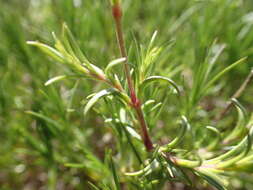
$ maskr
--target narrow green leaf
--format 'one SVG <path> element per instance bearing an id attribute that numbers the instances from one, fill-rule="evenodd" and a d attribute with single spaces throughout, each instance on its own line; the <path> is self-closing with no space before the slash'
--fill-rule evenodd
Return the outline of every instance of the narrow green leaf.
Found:
<path id="1" fill-rule="evenodd" d="M 74 36 L 68 27 L 66 23 L 63 23 L 63 30 L 62 34 L 64 39 L 68 42 L 72 49 L 74 54 L 78 56 L 77 57 L 82 61 L 80 62 L 85 62 L 85 63 L 89 62 L 81 50 Z"/>
<path id="2" fill-rule="evenodd" d="M 140 164 L 143 164 L 143 162 L 139 152 L 138 152 L 137 148 L 133 143 L 131 138 L 130 135 L 129 131 L 124 127 L 126 126 L 121 125 L 121 126 L 123 129 L 127 138 L 128 142 L 129 143 L 131 148 L 132 148 L 133 152 L 135 155 Z"/>
<path id="3" fill-rule="evenodd" d="M 145 109 L 148 109 L 150 105 L 154 104 L 155 102 L 155 100 L 148 100 L 142 105 L 142 109 L 148 111 Z"/>
<path id="4" fill-rule="evenodd" d="M 96 186 L 92 183 L 88 181 L 88 183 L 92 189 L 93 188 L 95 190 L 102 190 Z"/>
<path id="5" fill-rule="evenodd" d="M 211 185 L 217 189 L 218 190 L 227 190 L 227 189 L 221 180 L 220 177 L 215 174 L 212 173 L 206 170 L 201 170 L 201 172 L 197 172 L 197 176 L 198 175 L 201 177 Z"/>
<path id="6" fill-rule="evenodd" d="M 195 161 L 194 159 L 194 161 L 190 160 L 182 159 L 178 158 L 174 158 L 176 164 L 181 167 L 188 168 L 192 169 L 198 167 L 202 164 L 202 160 L 199 160 L 201 159 Z"/>
<path id="7" fill-rule="evenodd" d="M 232 105 L 235 106 L 237 111 L 238 117 L 236 126 L 234 128 L 224 140 L 224 143 L 229 143 L 229 142 L 241 137 L 247 131 L 246 124 L 247 118 L 247 114 L 246 110 L 237 100 L 233 98 L 231 101 L 232 101 Z"/>
<path id="8" fill-rule="evenodd" d="M 161 76 L 151 76 L 147 78 L 140 84 L 139 88 L 142 89 L 146 88 L 145 87 L 153 82 L 164 82 L 168 83 L 173 86 L 175 90 L 176 90 L 179 95 L 180 93 L 180 92 L 179 88 L 175 82 L 169 78 Z"/>
<path id="9" fill-rule="evenodd" d="M 30 115 L 34 116 L 41 119 L 54 126 L 58 129 L 61 129 L 62 128 L 60 124 L 52 119 L 42 114 L 31 111 L 26 111 L 25 113 L 29 114 Z"/>
<path id="10" fill-rule="evenodd" d="M 110 155 L 110 167 L 112 171 L 115 185 L 116 185 L 116 189 L 118 190 L 122 189 L 120 187 L 120 183 L 118 175 L 113 161 L 112 155 Z"/>
<path id="11" fill-rule="evenodd" d="M 205 75 L 203 81 L 205 84 L 208 79 L 209 75 L 211 72 L 214 65 L 226 47 L 227 46 L 224 44 L 219 45 L 215 43 L 218 41 L 216 39 L 210 51 L 210 56 L 211 56 L 208 60 L 207 67 L 206 71 L 203 74 Z"/>
<path id="12" fill-rule="evenodd" d="M 147 51 L 148 53 L 150 51 L 152 47 L 157 36 L 158 31 L 156 30 L 153 34 L 150 41 Z"/>
<path id="13" fill-rule="evenodd" d="M 130 127 L 126 127 L 127 132 L 133 137 L 139 140 L 141 140 L 141 137 L 134 129 Z"/>
<path id="14" fill-rule="evenodd" d="M 227 67 L 223 70 L 214 76 L 210 81 L 210 82 L 207 83 L 206 86 L 203 91 L 204 93 L 208 88 L 209 90 L 210 86 L 223 76 L 225 74 L 238 65 L 244 62 L 246 62 L 244 61 L 248 58 L 246 57 L 244 58 L 243 58 L 239 60 Z"/>
<path id="15" fill-rule="evenodd" d="M 126 172 L 125 175 L 130 176 L 139 176 L 149 173 L 151 170 L 151 164 L 153 163 L 148 164 L 145 168 L 144 168 L 138 171 L 134 172 Z"/>
<path id="16" fill-rule="evenodd" d="M 236 163 L 233 167 L 231 167 L 232 170 L 239 171 L 247 172 L 252 173 L 253 171 L 253 154 L 252 154 L 248 156 L 243 158 Z"/>
<path id="17" fill-rule="evenodd" d="M 97 101 L 103 97 L 110 95 L 114 92 L 115 92 L 115 89 L 109 88 L 111 89 L 105 89 L 97 93 L 89 100 L 84 109 L 84 114 L 86 115 L 87 113 Z"/>
<path id="18" fill-rule="evenodd" d="M 109 63 L 105 69 L 105 73 L 107 76 L 111 76 L 109 75 L 113 73 L 110 72 L 112 72 L 112 68 L 126 61 L 126 58 L 121 58 L 114 60 Z"/>
<path id="19" fill-rule="evenodd" d="M 90 74 L 88 67 L 91 68 L 90 64 L 88 61 L 88 60 L 84 62 L 77 57 L 75 53 L 71 47 L 71 46 L 68 41 L 68 40 L 63 37 L 63 42 L 58 39 L 54 33 L 53 32 L 53 36 L 55 40 L 55 47 L 64 57 L 66 61 L 65 60 L 65 64 L 66 64 L 72 68 L 72 69 L 81 73 L 88 74 Z"/>
<path id="20" fill-rule="evenodd" d="M 131 101 L 129 97 L 126 93 L 117 91 L 116 89 L 114 95 L 115 93 L 116 97 L 118 97 L 121 102 L 126 105 L 129 105 Z"/>
<path id="21" fill-rule="evenodd" d="M 38 47 L 39 48 L 45 53 L 56 60 L 57 61 L 61 62 L 61 63 L 65 62 L 65 58 L 64 57 L 60 52 L 53 48 L 49 46 L 39 42 L 33 41 L 27 41 L 27 44 Z"/>
<path id="22" fill-rule="evenodd" d="M 47 81 L 44 85 L 47 86 L 59 81 L 64 79 L 68 77 L 65 75 L 59 75 L 61 76 L 57 76 L 52 78 Z"/>
<path id="23" fill-rule="evenodd" d="M 216 147 L 219 142 L 220 141 L 222 136 L 221 137 L 221 132 L 216 128 L 212 126 L 206 126 L 206 130 L 207 129 L 212 132 L 216 135 L 214 139 L 210 143 L 207 148 L 209 150 L 211 150 Z"/>
<path id="24" fill-rule="evenodd" d="M 240 154 L 243 150 L 248 149 L 249 143 L 249 138 L 251 139 L 253 135 L 253 126 L 250 130 L 248 135 L 242 139 L 240 143 L 239 143 L 230 150 L 223 154 L 217 157 L 207 161 L 205 161 L 211 163 L 220 162 L 222 160 L 224 160 L 234 156 Z"/>
<path id="25" fill-rule="evenodd" d="M 244 124 L 245 123 L 246 125 L 246 120 L 248 119 L 248 115 L 246 110 L 242 104 L 235 98 L 231 98 L 233 99 L 231 100 L 233 105 L 239 110 L 237 111 L 240 111 L 242 115 L 243 120 L 245 120 Z"/>
<path id="26" fill-rule="evenodd" d="M 187 131 L 189 124 L 186 118 L 186 117 L 183 116 L 182 119 L 182 127 L 178 135 L 173 141 L 161 148 L 162 151 L 171 151 L 171 149 L 172 149 L 178 145 L 183 139 Z"/>
<path id="27" fill-rule="evenodd" d="M 232 168 L 230 167 L 234 165 L 235 165 L 235 164 L 246 156 L 247 156 L 248 153 L 250 148 L 251 148 L 251 141 L 249 137 L 248 144 L 248 148 L 246 148 L 244 152 L 243 152 L 237 156 L 233 157 L 231 157 L 231 159 L 218 163 L 216 167 L 220 169 Z"/>
<path id="28" fill-rule="evenodd" d="M 90 64 L 86 66 L 98 76 L 101 78 L 99 79 L 106 79 L 104 71 L 98 67 L 90 63 Z"/>
<path id="29" fill-rule="evenodd" d="M 147 113 L 151 113 L 151 112 L 155 111 L 161 107 L 162 107 L 163 103 L 160 102 L 158 103 L 154 106 L 148 111 L 147 112 Z"/>
<path id="30" fill-rule="evenodd" d="M 26 113 L 42 120 L 46 122 L 47 123 L 42 125 L 42 126 L 47 129 L 48 129 L 48 131 L 55 136 L 61 135 L 62 126 L 57 122 L 50 118 L 42 114 L 30 111 L 26 111 L 25 113 Z"/>

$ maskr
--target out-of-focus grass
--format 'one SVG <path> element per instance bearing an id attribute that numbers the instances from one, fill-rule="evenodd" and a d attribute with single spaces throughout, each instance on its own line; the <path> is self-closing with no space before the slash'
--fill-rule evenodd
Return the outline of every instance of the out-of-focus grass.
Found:
<path id="1" fill-rule="evenodd" d="M 88 118 L 83 116 L 82 101 L 90 92 L 100 89 L 100 85 L 93 81 L 79 80 L 67 80 L 45 88 L 44 83 L 51 77 L 67 71 L 60 65 L 56 65 L 49 59 L 33 48 L 28 47 L 24 41 L 31 40 L 40 40 L 45 42 L 52 43 L 51 30 L 59 34 L 63 22 L 67 23 L 79 41 L 81 47 L 92 61 L 104 68 L 108 62 L 119 55 L 116 44 L 115 34 L 108 1 L 80 0 L 46 0 L 40 1 L 30 0 L 0 0 L 0 7 L 0 144 L 0 185 L 1 189 L 54 189 L 57 185 L 57 189 L 88 189 L 87 181 L 110 181 L 109 167 L 103 162 L 105 147 L 114 147 L 110 128 L 105 127 L 100 117 L 90 114 Z M 241 65 L 224 77 L 219 83 L 221 90 L 210 95 L 210 100 L 203 100 L 203 106 L 210 110 L 210 117 L 217 114 L 223 104 L 239 86 L 253 65 L 252 47 L 253 39 L 253 4 L 251 0 L 205 0 L 201 1 L 191 0 L 166 1 L 162 0 L 150 1 L 142 1 L 124 0 L 124 25 L 128 46 L 131 47 L 134 38 L 146 46 L 150 37 L 154 31 L 158 30 L 158 43 L 167 43 L 173 39 L 173 46 L 157 60 L 156 73 L 166 76 L 172 76 L 179 79 L 184 75 L 190 78 L 199 65 L 203 62 L 209 48 L 216 38 L 219 44 L 225 44 L 226 48 L 218 62 L 216 69 L 221 69 L 242 57 L 248 56 L 247 63 Z M 168 103 L 165 112 L 161 114 L 163 121 L 152 123 L 157 127 L 162 126 L 166 123 L 173 124 L 173 119 L 180 109 Z M 251 84 L 241 99 L 248 109 L 252 112 L 252 93 L 253 89 Z M 174 128 L 165 128 L 159 130 L 155 129 L 155 138 L 167 137 Z M 245 189 L 253 189 L 252 182 L 245 177 L 241 179 L 240 185 Z M 63 163 L 83 163 L 71 169 Z M 220 96 L 212 103 L 212 95 L 213 96 Z M 233 122 L 232 116 L 226 122 Z M 204 119 L 203 123 L 208 123 L 209 119 Z M 30 109 L 34 112 L 25 112 Z M 45 122 L 46 118 L 50 122 Z"/>

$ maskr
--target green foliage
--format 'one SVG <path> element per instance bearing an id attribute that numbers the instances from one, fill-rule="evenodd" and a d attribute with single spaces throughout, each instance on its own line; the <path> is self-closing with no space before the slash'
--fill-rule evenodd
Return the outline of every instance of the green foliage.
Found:
<path id="1" fill-rule="evenodd" d="M 252 13 L 253 5 L 251 1 L 234 1 L 224 0 L 202 1 L 187 0 L 173 1 L 139 1 L 125 0 L 121 2 L 124 12 L 123 25 L 128 55 L 128 59 L 118 56 L 113 20 L 111 14 L 109 1 L 57 1 L 10 1 L 0 1 L 0 37 L 2 41 L 0 45 L 0 128 L 1 156 L 0 161 L 1 173 L 0 184 L 3 189 L 29 188 L 34 189 L 44 188 L 49 189 L 173 189 L 175 183 L 181 183 L 183 187 L 190 189 L 252 189 L 253 156 L 252 141 L 253 129 L 252 100 L 252 85 L 248 85 L 237 97 L 232 96 L 251 70 L 252 64 Z M 123 70 L 126 60 L 131 70 L 131 76 L 154 147 L 153 151 L 147 152 L 143 140 L 138 114 L 134 108 Z M 229 109 L 222 118 L 216 119 L 228 105 Z M 28 11 L 24 12 L 24 7 L 28 7 Z M 49 31 L 56 31 L 51 36 Z"/>

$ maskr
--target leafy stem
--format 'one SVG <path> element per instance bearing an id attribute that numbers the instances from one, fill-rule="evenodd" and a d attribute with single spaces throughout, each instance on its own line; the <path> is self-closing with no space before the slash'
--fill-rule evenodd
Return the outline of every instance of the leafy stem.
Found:
<path id="1" fill-rule="evenodd" d="M 127 82 L 130 93 L 131 103 L 133 108 L 135 109 L 137 116 L 139 122 L 141 127 L 141 136 L 147 151 L 149 152 L 153 150 L 154 148 L 152 141 L 148 132 L 148 129 L 141 106 L 141 102 L 138 98 L 135 91 L 132 78 L 131 79 L 130 69 L 128 63 L 128 59 L 125 44 L 122 26 L 122 11 L 121 6 L 119 1 L 115 1 L 112 5 L 112 12 L 115 23 L 117 36 L 118 44 L 120 51 L 122 57 L 126 58 L 124 62 L 124 69 Z"/>

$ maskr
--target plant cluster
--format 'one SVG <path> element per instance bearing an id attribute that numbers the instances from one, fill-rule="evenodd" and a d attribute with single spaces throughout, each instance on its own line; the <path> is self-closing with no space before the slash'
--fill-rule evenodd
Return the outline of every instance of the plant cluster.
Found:
<path id="1" fill-rule="evenodd" d="M 57 62 L 67 66 L 71 70 L 71 74 L 57 76 L 47 81 L 44 85 L 50 85 L 61 80 L 71 78 L 88 78 L 102 83 L 106 88 L 90 95 L 86 99 L 84 109 L 85 118 L 91 110 L 103 118 L 105 123 L 112 128 L 116 143 L 113 151 L 106 151 L 106 161 L 114 180 L 114 184 L 102 183 L 89 185 L 95 189 L 122 189 L 125 183 L 136 189 L 161 189 L 168 181 L 172 183 L 181 182 L 196 189 L 200 187 L 199 178 L 219 190 L 225 190 L 230 176 L 238 172 L 251 172 L 253 165 L 252 137 L 253 133 L 253 118 L 237 99 L 245 89 L 252 77 L 252 71 L 247 79 L 228 104 L 224 112 L 222 113 L 210 123 L 205 126 L 198 126 L 196 122 L 197 116 L 201 110 L 198 106 L 201 100 L 213 91 L 215 85 L 225 74 L 238 65 L 246 61 L 244 57 L 220 71 L 215 70 L 215 64 L 225 48 L 225 45 L 214 42 L 210 48 L 204 62 L 196 67 L 191 84 L 184 80 L 179 81 L 180 85 L 168 77 L 156 75 L 155 70 L 159 56 L 170 47 L 173 42 L 159 46 L 154 43 L 158 32 L 154 33 L 147 48 L 143 48 L 136 41 L 127 53 L 123 34 L 121 1 L 113 0 L 111 4 L 113 18 L 115 22 L 115 26 L 121 58 L 116 59 L 107 64 L 106 68 L 100 68 L 85 56 L 67 25 L 63 25 L 62 34 L 59 38 L 53 33 L 55 43 L 54 47 L 35 41 L 29 41 L 28 44 L 38 47 Z M 179 102 L 177 109 L 178 119 L 181 129 L 177 131 L 174 139 L 166 143 L 158 143 L 158 139 L 153 139 L 151 134 L 157 131 L 151 125 L 164 108 L 164 105 L 170 97 L 174 102 Z M 232 108 L 236 108 L 238 117 L 236 125 L 228 130 L 224 127 L 218 127 L 226 113 Z M 103 99 L 106 110 L 96 108 L 95 104 Z M 158 103 L 155 96 L 164 92 L 163 98 Z M 63 163 L 69 167 L 80 166 L 76 163 Z M 32 112 L 28 113 L 39 117 L 41 116 Z M 120 72 L 118 68 L 122 68 L 124 72 Z M 129 145 L 131 149 L 124 150 Z M 126 163 L 129 158 L 131 164 Z M 162 134 L 167 137 L 171 134 Z M 147 117 L 153 117 L 151 121 Z M 174 120 L 171 124 L 177 124 Z M 113 162 L 117 159 L 121 161 Z M 139 171 L 134 171 L 137 167 Z"/>

